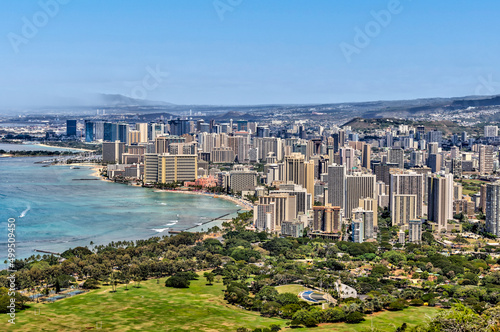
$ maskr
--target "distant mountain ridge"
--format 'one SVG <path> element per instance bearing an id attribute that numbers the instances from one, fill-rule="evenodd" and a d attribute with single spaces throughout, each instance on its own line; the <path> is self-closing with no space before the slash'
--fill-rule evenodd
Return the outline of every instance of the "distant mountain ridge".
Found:
<path id="1" fill-rule="evenodd" d="M 138 99 L 129 97 L 119 94 L 96 94 L 96 101 L 98 104 L 102 104 L 102 106 L 115 106 L 113 107 L 122 106 L 177 106 L 171 103 L 160 101 L 154 101 L 143 99 Z"/>
<path id="2" fill-rule="evenodd" d="M 90 94 L 77 99 L 73 98 L 67 98 L 62 101 L 62 106 L 48 106 L 31 109 L 23 109 L 22 113 L 36 113 L 79 112 L 105 108 L 108 114 L 132 114 L 143 115 L 152 113 L 163 114 L 167 116 L 185 116 L 192 113 L 204 113 L 203 117 L 212 118 L 222 121 L 226 119 L 241 120 L 254 120 L 275 114 L 279 114 L 285 118 L 289 118 L 291 113 L 296 118 L 308 118 L 313 114 L 315 118 L 322 117 L 326 120 L 333 115 L 340 120 L 358 117 L 367 118 L 400 118 L 425 117 L 436 112 L 444 112 L 453 111 L 475 107 L 500 107 L 500 95 L 484 96 L 472 96 L 445 98 L 424 98 L 408 100 L 387 100 L 356 102 L 305 104 L 270 104 L 248 105 L 205 105 L 197 104 L 183 105 L 162 101 L 156 101 L 129 97 L 119 94 Z"/>
<path id="3" fill-rule="evenodd" d="M 153 106 L 203 108 L 235 109 L 247 109 L 245 108 L 260 109 L 270 107 L 282 107 L 287 108 L 294 107 L 303 108 L 301 107 L 328 106 L 351 106 L 359 108 L 372 108 L 381 110 L 385 108 L 387 110 L 393 108 L 402 108 L 406 110 L 417 112 L 426 110 L 430 108 L 440 107 L 489 106 L 500 105 L 500 95 L 486 96 L 471 96 L 442 98 L 438 97 L 434 98 L 424 98 L 404 100 L 384 100 L 360 102 L 325 103 L 311 104 L 291 104 L 245 105 L 198 105 L 194 104 L 188 105 L 180 105 L 162 101 L 155 101 L 128 97 L 120 94 L 97 94 L 95 99 L 96 105 L 109 106 L 123 106 L 127 107 L 134 106 Z"/>
<path id="4" fill-rule="evenodd" d="M 405 118 L 426 116 L 437 111 L 453 111 L 473 107 L 483 107 L 500 106 L 500 95 L 492 96 L 471 96 L 448 98 L 426 98 L 407 100 L 355 102 L 351 103 L 311 104 L 298 104 L 240 105 L 178 105 L 170 103 L 136 99 L 120 95 L 100 95 L 101 107 L 110 107 L 115 108 L 115 112 L 121 110 L 133 111 L 139 114 L 156 113 L 184 114 L 188 111 L 201 112 L 206 113 L 206 117 L 221 121 L 232 119 L 237 120 L 256 120 L 263 115 L 284 112 L 293 112 L 298 117 L 308 117 L 314 110 L 327 117 L 334 114 L 341 117 L 386 118 Z"/>

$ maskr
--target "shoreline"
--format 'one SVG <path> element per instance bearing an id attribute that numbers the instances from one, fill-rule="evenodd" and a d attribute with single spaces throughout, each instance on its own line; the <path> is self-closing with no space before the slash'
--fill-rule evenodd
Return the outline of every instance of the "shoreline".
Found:
<path id="1" fill-rule="evenodd" d="M 196 195 L 208 197 L 221 199 L 229 201 L 238 206 L 241 207 L 241 210 L 248 211 L 253 211 L 254 205 L 250 202 L 223 194 L 216 194 L 205 192 L 198 191 L 178 190 L 159 189 L 155 188 L 149 188 L 156 192 L 167 192 L 179 194 L 183 194 Z M 101 181 L 113 183 L 110 179 L 103 177 L 100 173 L 103 167 L 102 165 L 93 164 L 89 163 L 74 163 L 70 164 L 57 164 L 53 166 L 76 166 L 89 167 L 93 171 L 90 176 L 99 178 Z M 144 188 L 139 185 L 131 185 L 134 187 Z"/>
<path id="2" fill-rule="evenodd" d="M 8 154 L 4 154 L 0 155 L 1 158 L 38 158 L 42 157 L 46 158 L 51 157 L 59 157 L 62 155 L 55 155 L 57 154 L 51 155 L 47 154 L 41 155 L 34 155 L 16 154 L 6 153 Z"/>
<path id="3" fill-rule="evenodd" d="M 167 192 L 181 194 L 185 194 L 198 195 L 208 197 L 221 199 L 232 202 L 236 205 L 241 207 L 242 210 L 247 211 L 251 211 L 254 207 L 252 203 L 236 198 L 232 197 L 222 194 L 216 194 L 205 192 L 196 191 L 170 190 L 165 189 L 149 188 L 156 192 Z M 98 177 L 102 181 L 113 183 L 115 182 L 100 175 L 100 172 L 103 166 L 101 165 L 90 164 L 82 163 L 74 163 L 68 165 L 91 167 L 91 170 L 94 171 L 90 176 Z M 132 183 L 131 187 L 137 187 L 144 188 L 140 185 L 133 185 Z"/>
<path id="4" fill-rule="evenodd" d="M 110 182 L 114 182 L 104 177 L 100 176 L 100 170 L 104 168 L 101 164 L 91 163 L 81 163 L 65 164 L 59 163 L 61 164 L 53 164 L 49 167 L 55 166 L 62 167 L 66 166 L 64 169 L 69 171 L 69 167 L 74 166 L 79 166 L 83 168 L 79 170 L 75 170 L 75 174 L 85 175 L 92 177 L 100 178 L 101 181 Z M 47 248 L 44 244 L 36 245 L 36 249 L 40 249 L 61 252 L 69 248 L 74 248 L 79 245 L 72 240 L 61 244 L 51 244 Z M 157 232 L 159 233 L 146 234 L 139 236 L 133 236 L 129 239 L 127 235 L 118 237 L 118 240 L 131 240 L 131 241 L 144 240 L 154 237 L 170 236 L 175 234 L 170 234 L 167 232 Z M 217 197 L 220 198 L 231 201 L 235 205 L 227 209 L 232 210 L 235 215 L 237 210 L 241 209 L 246 206 L 239 203 L 236 199 L 222 196 Z M 195 232 L 200 232 L 197 224 L 192 225 L 188 224 L 180 228 L 182 231 Z M 29 258 L 33 253 L 30 251 L 34 248 L 27 248 L 28 250 L 18 257 L 21 259 Z M 106 245 L 114 239 L 109 239 L 107 240 L 100 241 L 93 240 L 98 244 Z M 221 221 L 215 220 L 210 223 L 211 226 L 215 225 L 220 226 Z M 218 205 L 217 202 L 210 203 L 207 205 Z M 200 216 L 208 216 L 204 213 L 201 213 Z M 184 193 L 181 191 L 173 191 L 177 193 Z M 200 194 L 202 193 L 188 193 L 190 194 Z M 208 217 L 204 220 L 208 220 L 212 217 Z M 202 225 L 203 229 L 208 225 Z M 169 228 L 170 231 L 172 229 L 168 226 L 164 226 Z M 206 196 L 214 196 L 214 194 Z M 58 169 L 63 170 L 63 168 Z"/>
<path id="5" fill-rule="evenodd" d="M 38 144 L 33 144 L 33 145 L 45 147 L 61 149 L 66 150 L 71 150 L 83 152 L 96 152 L 93 150 L 79 148 L 63 147 L 51 145 L 40 143 L 36 143 Z"/>
<path id="6" fill-rule="evenodd" d="M 242 210 L 248 211 L 253 210 L 253 206 L 254 205 L 249 202 L 236 198 L 222 194 L 216 194 L 204 192 L 194 191 L 173 190 L 161 189 L 156 189 L 153 191 L 158 192 L 164 192 L 179 193 L 184 194 L 197 195 L 209 197 L 221 199 L 232 202 L 233 203 L 239 206 L 241 206 Z"/>
<path id="7" fill-rule="evenodd" d="M 69 164 L 53 164 L 50 166 L 60 166 L 58 167 L 65 166 L 71 167 L 74 166 L 89 167 L 90 171 L 94 171 L 88 176 L 97 177 L 102 181 L 109 182 L 113 182 L 107 179 L 106 179 L 100 175 L 101 170 L 103 166 L 99 164 L 89 163 L 73 163 Z"/>

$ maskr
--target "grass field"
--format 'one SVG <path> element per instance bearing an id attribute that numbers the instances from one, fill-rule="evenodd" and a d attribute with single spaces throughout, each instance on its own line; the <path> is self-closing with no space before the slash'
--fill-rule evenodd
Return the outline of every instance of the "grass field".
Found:
<path id="1" fill-rule="evenodd" d="M 140 288 L 129 287 L 127 292 L 122 285 L 116 293 L 110 293 L 110 288 L 106 287 L 49 304 L 33 304 L 31 308 L 17 314 L 16 325 L 8 324 L 6 314 L 4 318 L 2 331 L 83 331 L 94 330 L 101 321 L 103 331 L 180 331 L 235 332 L 238 327 L 244 326 L 248 328 L 267 327 L 272 324 L 278 324 L 285 328 L 286 320 L 262 317 L 257 313 L 244 310 L 226 304 L 223 298 L 223 283 L 206 286 L 204 278 L 192 282 L 190 289 L 180 289 L 166 288 L 164 284 L 165 278 L 161 278 L 159 285 L 154 279 L 142 283 Z M 382 312 L 373 316 L 373 325 L 383 330 L 394 331 L 393 324 L 398 326 L 405 322 L 410 324 L 422 322 L 426 315 L 436 313 L 436 308 L 410 308 L 401 312 Z M 361 331 L 372 324 L 368 321 L 358 325 L 338 324 L 329 324 L 310 329 L 296 329 L 300 331 Z M 35 316 L 35 310 L 39 310 L 39 314 Z M 284 288 L 290 291 L 294 288 Z"/>
<path id="2" fill-rule="evenodd" d="M 297 295 L 301 292 L 304 291 L 311 290 L 301 285 L 295 284 L 290 284 L 288 285 L 284 285 L 275 287 L 277 291 L 281 294 L 282 293 L 293 293 Z"/>
<path id="3" fill-rule="evenodd" d="M 280 319 L 273 319 L 261 317 L 258 313 L 248 311 L 227 305 L 223 299 L 223 283 L 216 283 L 212 286 L 207 286 L 204 278 L 192 282 L 189 289 L 176 289 L 164 287 L 165 278 L 161 278 L 159 285 L 154 279 L 142 283 L 140 288 L 129 287 L 127 292 L 122 285 L 116 293 L 110 293 L 110 288 L 106 287 L 92 291 L 87 294 L 65 299 L 49 304 L 35 304 L 29 309 L 18 314 L 16 323 L 14 328 L 7 326 L 7 331 L 87 331 L 91 329 L 95 329 L 98 322 L 102 322 L 102 330 L 107 331 L 214 331 L 236 331 L 237 327 L 245 326 L 253 328 L 260 327 L 266 327 L 274 323 L 281 323 L 284 327 L 284 321 Z M 40 315 L 34 315 L 35 309 L 40 309 Z"/>
<path id="4" fill-rule="evenodd" d="M 440 309 L 429 307 L 410 307 L 402 311 L 392 312 L 394 311 L 384 311 L 370 316 L 366 316 L 366 320 L 363 322 L 355 325 L 342 323 L 334 324 L 323 324 L 318 327 L 307 329 L 305 328 L 301 329 L 297 329 L 297 331 L 318 332 L 332 331 L 345 332 L 356 332 L 367 331 L 371 328 L 373 320 L 373 327 L 383 331 L 395 331 L 397 327 L 401 326 L 404 322 L 410 326 L 414 326 L 425 322 L 427 318 L 435 315 Z"/>
<path id="5" fill-rule="evenodd" d="M 465 178 L 462 182 L 463 190 L 463 194 L 469 195 L 473 195 L 480 191 L 481 185 L 487 183 L 487 182 L 479 180 L 469 179 L 465 180 Z"/>

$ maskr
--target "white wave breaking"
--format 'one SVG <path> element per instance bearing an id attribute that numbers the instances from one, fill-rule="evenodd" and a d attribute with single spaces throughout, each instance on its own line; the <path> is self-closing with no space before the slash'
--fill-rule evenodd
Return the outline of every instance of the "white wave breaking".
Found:
<path id="1" fill-rule="evenodd" d="M 168 230 L 168 228 L 160 228 L 156 229 L 151 229 L 154 231 L 160 233 L 165 232 L 163 231 Z"/>
<path id="2" fill-rule="evenodd" d="M 31 206 L 29 204 L 26 209 L 24 211 L 23 210 L 19 216 L 19 218 L 24 218 L 29 211 L 31 210 Z"/>
<path id="3" fill-rule="evenodd" d="M 165 225 L 166 226 L 172 226 L 176 224 L 177 222 L 178 224 L 178 220 L 171 220 L 170 222 Z"/>

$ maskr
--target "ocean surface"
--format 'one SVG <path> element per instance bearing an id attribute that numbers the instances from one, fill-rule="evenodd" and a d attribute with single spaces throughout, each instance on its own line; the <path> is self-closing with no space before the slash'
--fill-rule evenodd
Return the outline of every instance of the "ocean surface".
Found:
<path id="1" fill-rule="evenodd" d="M 66 166 L 57 166 L 43 167 L 35 162 L 48 159 L 45 157 L 21 157 L 19 158 L 0 158 L 0 267 L 5 268 L 3 262 L 7 257 L 7 241 L 8 237 L 7 222 L 8 218 L 16 218 L 16 258 L 25 258 L 34 254 L 33 249 L 61 252 L 75 246 L 88 246 L 92 240 L 96 244 L 106 244 L 112 241 L 145 239 L 154 236 L 167 235 L 167 229 L 182 230 L 193 227 L 199 230 L 205 230 L 218 223 L 215 222 L 201 226 L 197 225 L 229 213 L 225 218 L 233 217 L 240 207 L 228 201 L 204 196 L 159 192 L 149 189 L 101 181 L 89 175 L 94 172 L 88 167 L 73 170 Z M 0 149 L 8 150 L 4 144 L 0 144 Z M 35 146 L 34 151 L 41 147 Z M 24 149 L 26 145 L 20 147 Z"/>

